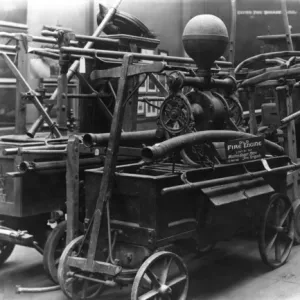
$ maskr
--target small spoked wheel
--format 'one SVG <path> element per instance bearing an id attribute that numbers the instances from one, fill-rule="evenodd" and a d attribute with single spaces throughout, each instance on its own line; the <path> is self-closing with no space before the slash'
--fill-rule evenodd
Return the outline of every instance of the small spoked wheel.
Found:
<path id="1" fill-rule="evenodd" d="M 181 258 L 176 254 L 169 252 L 161 251 L 150 256 L 142 265 L 139 269 L 135 277 L 132 288 L 131 296 L 131 300 L 146 300 L 151 299 L 182 300 L 186 299 L 188 290 L 189 278 L 187 269 Z"/>
<path id="2" fill-rule="evenodd" d="M 43 261 L 44 268 L 47 274 L 53 282 L 58 283 L 57 274 L 57 270 L 60 257 L 66 245 L 66 231 L 67 223 L 66 221 L 62 221 L 53 229 L 48 237 L 44 248 Z"/>
<path id="3" fill-rule="evenodd" d="M 294 240 L 294 217 L 292 205 L 288 197 L 282 194 L 276 193 L 271 196 L 261 226 L 259 236 L 259 249 L 261 257 L 264 263 L 273 268 L 281 267 L 287 260 L 292 248 Z"/>
<path id="4" fill-rule="evenodd" d="M 53 229 L 48 237 L 44 248 L 43 261 L 44 268 L 47 274 L 53 282 L 58 283 L 57 272 L 60 257 L 63 251 L 66 246 L 66 239 L 67 221 L 62 221 Z M 79 225 L 79 232 L 83 233 L 83 226 L 81 222 Z"/>
<path id="5" fill-rule="evenodd" d="M 0 266 L 9 258 L 13 251 L 15 247 L 15 244 L 5 241 L 1 241 L 0 239 Z M 9 229 L 9 228 L 2 226 L 1 227 L 1 228 L 10 230 Z"/>
<path id="6" fill-rule="evenodd" d="M 79 257 L 83 257 L 82 254 L 85 253 L 83 248 L 83 253 L 79 253 L 80 248 L 83 240 L 83 236 L 79 236 L 73 240 L 67 245 L 62 254 L 60 258 L 57 275 L 58 277 L 58 281 L 63 292 L 69 299 L 73 299 L 71 295 L 76 295 L 76 299 L 81 300 L 85 299 L 87 300 L 98 299 L 103 290 L 104 284 L 93 281 L 91 281 L 96 278 L 91 278 L 92 280 L 88 280 L 76 277 L 72 274 L 77 271 L 73 269 L 67 263 L 69 257 L 74 256 Z M 85 273 L 81 275 L 86 275 Z"/>

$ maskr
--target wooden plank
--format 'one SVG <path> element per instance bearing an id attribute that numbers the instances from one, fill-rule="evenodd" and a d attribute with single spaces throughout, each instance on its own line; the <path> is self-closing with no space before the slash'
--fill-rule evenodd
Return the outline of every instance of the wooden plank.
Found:
<path id="1" fill-rule="evenodd" d="M 79 140 L 78 136 L 73 136 L 69 141 L 67 146 L 66 175 L 66 188 L 67 210 L 67 244 L 73 240 L 76 236 L 79 226 Z"/>
<path id="2" fill-rule="evenodd" d="M 125 54 L 124 60 L 118 86 L 117 98 L 111 128 L 104 168 L 104 174 L 101 181 L 99 195 L 97 201 L 92 230 L 90 239 L 86 265 L 84 270 L 88 271 L 92 269 L 93 262 L 95 258 L 102 218 L 103 214 L 103 210 L 105 207 L 105 203 L 109 202 L 112 194 L 113 182 L 113 178 L 115 171 L 120 138 L 122 129 L 124 114 L 124 103 L 127 86 L 127 74 L 133 58 L 132 54 Z"/>
<path id="3" fill-rule="evenodd" d="M 289 94 L 289 88 L 286 84 L 286 86 L 281 86 L 276 88 L 276 95 L 277 95 L 276 99 L 279 115 L 281 119 L 293 113 L 293 103 L 292 98 Z M 290 158 L 292 162 L 297 163 L 297 148 L 295 126 L 295 121 L 290 121 L 284 131 L 285 137 L 284 142 L 284 146 L 285 152 Z M 293 201 L 299 198 L 298 185 L 298 171 L 290 173 L 287 178 L 288 183 L 292 181 L 293 187 L 292 186 L 293 191 Z"/>
<path id="4" fill-rule="evenodd" d="M 62 136 L 66 136 L 68 132 L 67 126 L 67 122 L 68 102 L 67 94 L 68 92 L 68 82 L 67 75 L 65 73 L 58 75 L 58 83 L 57 90 L 58 88 L 57 99 L 57 123 Z"/>
<path id="5" fill-rule="evenodd" d="M 137 117 L 137 111 L 138 95 L 138 91 L 136 91 L 129 100 L 125 108 L 125 115 L 123 125 L 123 130 L 126 131 L 136 131 L 137 127 L 137 121 L 136 123 Z M 128 91 L 127 95 L 129 95 L 132 91 L 138 82 L 138 76 L 133 76 L 128 79 Z"/>

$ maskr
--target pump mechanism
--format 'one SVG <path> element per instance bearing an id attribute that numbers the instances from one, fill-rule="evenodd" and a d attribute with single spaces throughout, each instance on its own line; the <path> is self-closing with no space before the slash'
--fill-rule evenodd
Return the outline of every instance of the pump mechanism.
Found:
<path id="1" fill-rule="evenodd" d="M 204 76 L 210 74 L 210 69 L 212 66 L 214 61 L 218 59 L 224 52 L 227 46 L 229 40 L 227 28 L 221 19 L 213 15 L 206 14 L 196 16 L 189 21 L 185 27 L 182 37 L 184 48 L 186 52 L 195 62 L 199 70 L 200 75 Z"/>

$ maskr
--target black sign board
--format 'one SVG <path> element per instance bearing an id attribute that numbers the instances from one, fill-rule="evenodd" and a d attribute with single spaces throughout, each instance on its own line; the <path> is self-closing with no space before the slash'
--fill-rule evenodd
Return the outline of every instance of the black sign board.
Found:
<path id="1" fill-rule="evenodd" d="M 263 158 L 265 155 L 265 148 L 264 141 L 263 137 L 255 137 L 251 138 L 248 138 L 232 140 L 225 143 L 226 154 L 227 156 L 227 162 L 229 163 L 233 163 L 246 161 L 258 159 Z"/>

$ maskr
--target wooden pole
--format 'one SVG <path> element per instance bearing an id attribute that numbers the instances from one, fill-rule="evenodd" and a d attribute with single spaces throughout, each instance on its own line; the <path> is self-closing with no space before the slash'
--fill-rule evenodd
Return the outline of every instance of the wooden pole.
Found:
<path id="1" fill-rule="evenodd" d="M 293 51 L 293 44 L 292 40 L 290 27 L 288 17 L 287 11 L 286 0 L 281 0 L 281 5 L 283 20 L 285 30 L 286 38 L 286 39 L 288 50 Z"/>

